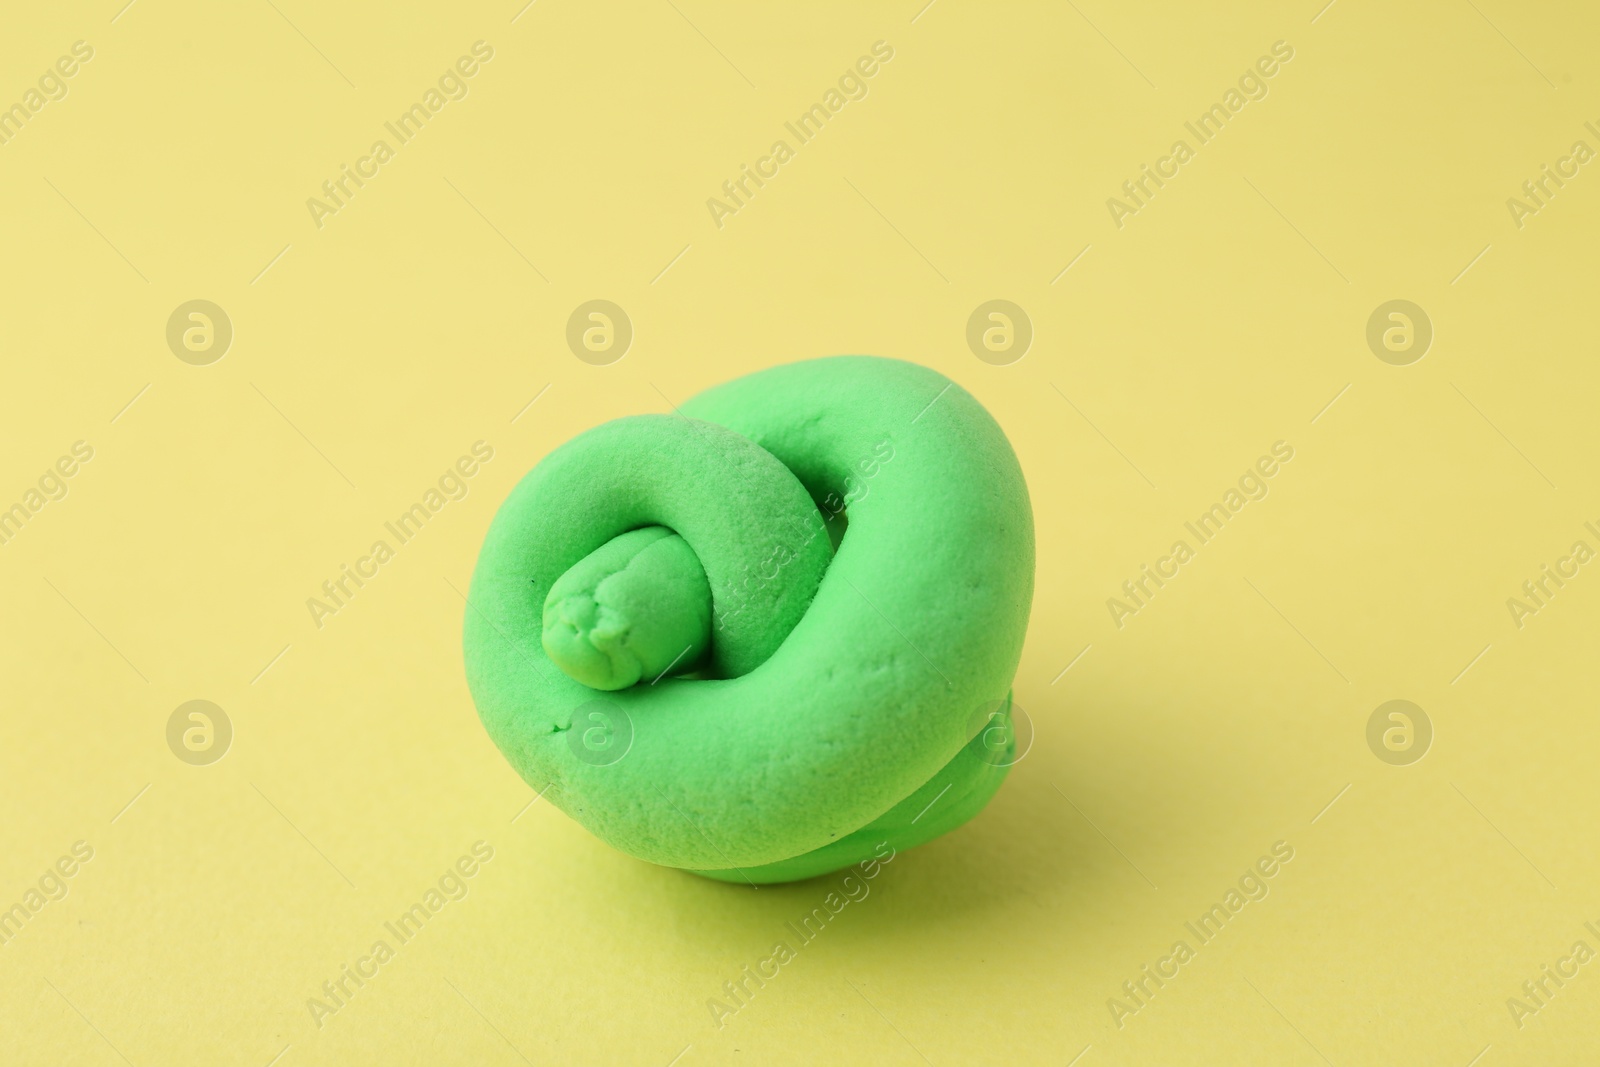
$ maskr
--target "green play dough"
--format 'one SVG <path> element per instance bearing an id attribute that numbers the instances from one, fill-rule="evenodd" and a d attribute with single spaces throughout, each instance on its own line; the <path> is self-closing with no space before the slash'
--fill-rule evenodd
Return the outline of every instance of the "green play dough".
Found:
<path id="1" fill-rule="evenodd" d="M 712 601 L 705 575 L 690 545 L 665 527 L 649 526 L 615 537 L 578 563 L 555 583 L 544 603 L 542 644 L 547 654 L 570 677 L 596 690 L 620 690 L 643 680 L 653 682 L 670 669 L 680 674 L 696 667 L 709 644 Z"/>
<path id="2" fill-rule="evenodd" d="M 1031 507 L 1018 463 L 1000 428 L 971 395 L 930 369 L 894 360 L 850 355 L 781 366 L 726 383 L 683 403 L 680 415 L 633 416 L 601 425 L 553 451 L 515 487 L 488 530 L 468 596 L 464 643 L 468 681 L 487 731 L 525 781 L 601 838 L 636 857 L 729 881 L 770 882 L 809 877 L 865 860 L 882 841 L 903 851 L 975 816 L 998 788 L 1013 756 L 1004 729 L 1032 596 L 1034 549 Z"/>

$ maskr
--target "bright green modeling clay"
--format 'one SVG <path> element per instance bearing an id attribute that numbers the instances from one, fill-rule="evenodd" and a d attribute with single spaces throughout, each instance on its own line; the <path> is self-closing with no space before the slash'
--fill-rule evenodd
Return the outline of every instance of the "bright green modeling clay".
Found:
<path id="1" fill-rule="evenodd" d="M 490 527 L 474 574 L 464 626 L 468 681 L 486 729 L 524 780 L 602 839 L 633 856 L 724 880 L 762 883 L 812 877 L 867 859 L 881 841 L 903 851 L 973 818 L 998 788 L 1010 764 L 1009 697 L 1031 604 L 1034 558 L 1032 514 L 1020 467 L 1001 429 L 971 395 L 930 369 L 894 360 L 849 355 L 776 367 L 718 386 L 683 404 L 680 415 L 635 416 L 600 425 L 552 452 L 514 488 Z"/>

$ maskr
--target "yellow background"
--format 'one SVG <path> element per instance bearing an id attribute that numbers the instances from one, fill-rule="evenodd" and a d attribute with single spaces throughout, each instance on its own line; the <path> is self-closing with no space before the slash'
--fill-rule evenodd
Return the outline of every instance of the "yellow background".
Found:
<path id="1" fill-rule="evenodd" d="M 1519 230 L 1505 203 L 1599 121 L 1592 10 L 1576 3 L 1231 3 L 1224 12 L 1104 4 L 758 5 L 715 3 L 342 5 L 101 0 L 10 7 L 0 37 L 0 103 L 16 100 L 80 38 L 96 55 L 0 152 L 5 390 L 0 391 L 0 504 L 10 505 L 77 439 L 96 454 L 0 553 L 6 723 L 0 754 L 0 905 L 10 906 L 78 839 L 96 854 L 0 953 L 0 1024 L 6 1064 L 705 1063 L 1579 1064 L 1600 1033 L 1600 963 L 1591 963 L 1519 1030 L 1505 1003 L 1597 923 L 1595 656 L 1600 570 L 1592 563 L 1519 630 L 1505 602 L 1600 520 L 1592 319 L 1600 179 L 1592 163 Z M 705 1005 L 829 892 L 829 880 L 753 891 L 647 866 L 602 846 L 523 785 L 479 727 L 462 676 L 458 637 L 474 554 L 498 502 L 541 455 L 595 422 L 667 406 L 754 368 L 842 351 L 905 357 L 937 368 L 980 397 L 1012 437 L 1033 493 L 1039 544 L 1035 609 L 1015 689 L 1038 738 L 989 809 L 967 827 L 901 857 L 720 1030 Z M 304 604 L 479 438 L 496 457 L 344 610 L 317 629 Z M 1105 603 L 1280 438 L 1296 457 L 1144 610 L 1118 630 Z M 453 902 L 319 1030 L 305 1004 L 478 839 L 496 854 Z M 1120 1029 L 1106 1005 L 1279 839 L 1296 849 L 1270 888 Z M 854 100 L 721 230 L 704 204 L 880 39 L 896 52 Z M 495 58 L 321 230 L 304 204 L 481 38 Z M 1121 230 L 1105 205 L 1279 39 L 1293 60 Z M 625 307 L 637 336 L 620 363 L 591 367 L 566 349 L 567 315 L 594 297 Z M 1020 362 L 991 367 L 966 347 L 967 316 L 993 297 L 1024 307 L 1036 337 Z M 167 717 L 187 699 L 216 701 L 236 731 L 221 762 L 189 767 L 166 747 Z M 1420 363 L 1388 366 L 1364 341 L 1372 309 L 1401 297 L 1425 308 L 1436 336 Z M 220 362 L 191 367 L 166 347 L 167 316 L 197 297 L 225 308 L 236 336 Z M 1401 697 L 1425 709 L 1436 735 L 1420 763 L 1386 766 L 1364 739 L 1373 708 Z"/>

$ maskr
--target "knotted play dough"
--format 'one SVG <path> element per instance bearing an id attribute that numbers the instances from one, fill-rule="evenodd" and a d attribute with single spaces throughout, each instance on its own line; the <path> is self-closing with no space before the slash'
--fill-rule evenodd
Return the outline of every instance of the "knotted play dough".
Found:
<path id="1" fill-rule="evenodd" d="M 630 416 L 598 426 L 553 451 L 517 484 L 492 521 L 474 573 L 465 616 L 465 662 L 470 689 L 489 735 L 528 784 L 600 838 L 635 857 L 726 881 L 764 883 L 812 877 L 867 859 L 884 842 L 901 851 L 953 829 L 976 815 L 997 790 L 1012 760 L 1009 701 L 1033 594 L 1034 540 L 1030 502 L 1018 462 L 1000 427 L 970 394 L 931 369 L 895 360 L 849 355 L 780 366 L 728 382 L 685 402 L 677 414 Z"/>

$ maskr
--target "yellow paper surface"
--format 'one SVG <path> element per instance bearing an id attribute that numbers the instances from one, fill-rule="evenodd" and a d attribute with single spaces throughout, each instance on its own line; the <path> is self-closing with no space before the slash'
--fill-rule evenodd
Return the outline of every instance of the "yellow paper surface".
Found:
<path id="1" fill-rule="evenodd" d="M 18 904 L 0 951 L 0 1027 L 6 1064 L 668 1063 L 1558 1065 L 1592 1062 L 1600 1013 L 1595 760 L 1600 528 L 1592 312 L 1600 213 L 1594 11 L 1579 4 L 1110 4 L 750 5 L 729 3 L 345 5 L 100 0 L 8 10 L 0 60 L 0 176 L 5 387 L 0 393 L 0 507 L 20 506 L 0 550 L 6 730 L 0 749 L 0 908 Z M 1015 688 L 1035 741 L 991 806 L 967 827 L 883 866 L 863 897 L 827 913 L 838 879 L 751 891 L 641 864 L 597 842 L 520 782 L 480 728 L 463 680 L 458 638 L 476 549 L 500 499 L 543 454 L 598 421 L 671 407 L 705 387 L 765 366 L 844 351 L 919 360 L 972 390 L 1011 435 L 1032 490 L 1039 544 L 1036 604 Z M 569 317 L 592 299 L 621 307 L 633 334 L 623 359 L 569 349 Z M 494 450 L 408 541 L 387 531 L 479 442 Z M 439 907 L 404 942 L 387 928 L 443 881 Z M 370 575 L 330 613 L 307 607 L 350 566 Z M 795 951 L 762 986 L 746 976 L 783 940 Z M 828 922 L 807 944 L 788 927 L 821 907 Z M 1203 540 L 1187 528 L 1217 503 L 1227 520 Z M 1189 928 L 1216 904 L 1227 918 L 1206 941 Z M 1016 312 L 968 324 L 993 299 Z"/>

